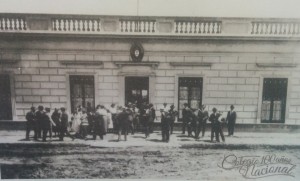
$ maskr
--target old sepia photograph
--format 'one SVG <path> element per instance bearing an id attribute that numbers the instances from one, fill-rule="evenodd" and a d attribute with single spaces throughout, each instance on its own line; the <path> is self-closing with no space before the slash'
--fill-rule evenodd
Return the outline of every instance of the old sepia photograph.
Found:
<path id="1" fill-rule="evenodd" d="M 244 180 L 295 181 L 300 179 L 300 0 L 0 0 L 0 180 L 48 179 L 55 180 L 93 179 L 98 180 L 186 180 L 239 181 Z"/>

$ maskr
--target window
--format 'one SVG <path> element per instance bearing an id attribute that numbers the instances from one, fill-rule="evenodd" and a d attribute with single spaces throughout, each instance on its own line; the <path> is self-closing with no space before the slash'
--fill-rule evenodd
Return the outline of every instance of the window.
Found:
<path id="1" fill-rule="evenodd" d="M 86 108 L 90 105 L 93 109 L 95 105 L 94 86 L 94 76 L 71 75 L 70 74 L 70 79 L 71 105 L 71 110 L 73 113 L 75 109 L 79 106 L 85 107 Z"/>
<path id="2" fill-rule="evenodd" d="M 263 88 L 262 109 L 262 123 L 284 123 L 285 119 L 286 98 L 287 96 L 287 86 L 288 82 L 287 78 L 265 78 L 264 81 Z"/>
<path id="3" fill-rule="evenodd" d="M 179 114 L 179 118 L 182 118 L 182 110 L 184 107 L 184 103 L 187 103 L 190 107 L 192 109 L 198 109 L 202 104 L 202 94 L 203 80 L 202 78 L 192 77 L 180 77 L 179 80 L 179 86 L 178 97 L 179 101 L 178 102 Z"/>
<path id="4" fill-rule="evenodd" d="M 9 75 L 5 74 L 0 74 L 0 109 L 0 120 L 12 120 L 12 112 L 11 97 L 10 80 Z"/>

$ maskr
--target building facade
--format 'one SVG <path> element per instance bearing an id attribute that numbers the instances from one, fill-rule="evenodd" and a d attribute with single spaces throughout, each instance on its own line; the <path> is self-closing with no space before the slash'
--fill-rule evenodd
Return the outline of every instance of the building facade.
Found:
<path id="1" fill-rule="evenodd" d="M 300 119 L 300 40 L 300 19 L 266 19 L 232 18 L 134 17 L 104 16 L 63 15 L 0 14 L 0 97 L 0 120 L 9 120 L 20 121 L 25 120 L 25 115 L 31 106 L 43 105 L 52 109 L 66 107 L 70 112 L 78 105 L 84 106 L 102 104 L 108 106 L 112 103 L 123 105 L 129 102 L 145 103 L 153 103 L 158 111 L 164 102 L 174 105 L 180 111 L 184 103 L 188 103 L 192 108 L 197 108 L 202 104 L 207 105 L 208 112 L 215 106 L 218 110 L 227 111 L 233 103 L 238 115 L 237 124 L 273 124 L 300 125 Z"/>

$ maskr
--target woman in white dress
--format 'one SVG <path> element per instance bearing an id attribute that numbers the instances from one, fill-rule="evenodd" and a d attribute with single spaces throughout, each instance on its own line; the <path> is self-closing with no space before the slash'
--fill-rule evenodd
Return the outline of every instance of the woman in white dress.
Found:
<path id="1" fill-rule="evenodd" d="M 103 124 L 102 128 L 103 126 L 103 132 L 104 130 L 103 135 L 104 135 L 106 134 L 108 126 L 108 116 L 107 111 L 103 105 L 100 105 L 100 107 L 97 111 L 99 114 L 100 115 L 103 117 Z"/>
<path id="2" fill-rule="evenodd" d="M 77 109 L 73 114 L 72 119 L 73 117 L 71 130 L 75 132 L 75 134 L 79 134 L 80 130 L 81 120 L 81 114 L 77 112 Z"/>

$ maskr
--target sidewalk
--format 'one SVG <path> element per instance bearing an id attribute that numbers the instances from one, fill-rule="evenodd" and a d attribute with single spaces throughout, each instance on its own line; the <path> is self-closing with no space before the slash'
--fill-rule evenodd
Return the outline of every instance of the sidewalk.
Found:
<path id="1" fill-rule="evenodd" d="M 57 145 L 79 145 L 95 147 L 140 147 L 144 146 L 157 147 L 201 147 L 205 148 L 218 147 L 228 147 L 255 146 L 253 147 L 261 146 L 265 147 L 266 146 L 276 147 L 280 146 L 296 148 L 300 148 L 300 133 L 255 133 L 251 132 L 246 133 L 238 132 L 232 137 L 225 136 L 225 143 L 210 143 L 210 132 L 206 132 L 206 136 L 197 140 L 193 138 L 183 135 L 179 132 L 175 132 L 170 138 L 170 142 L 166 143 L 161 141 L 161 134 L 158 130 L 151 134 L 149 138 L 145 139 L 145 135 L 141 133 L 137 133 L 134 135 L 128 135 L 128 140 L 126 141 L 122 140 L 118 142 L 117 139 L 117 135 L 110 133 L 106 135 L 102 141 L 97 136 L 97 140 L 93 140 L 91 135 L 88 136 L 88 140 L 75 139 L 74 141 L 67 137 L 65 138 L 63 142 L 58 141 L 57 137 L 52 138 L 52 142 L 48 137 L 46 143 L 39 141 L 36 142 L 31 139 L 30 141 L 25 141 L 25 131 L 0 131 L 0 144 L 38 144 L 49 145 L 53 144 Z M 121 138 L 124 139 L 124 136 Z"/>

